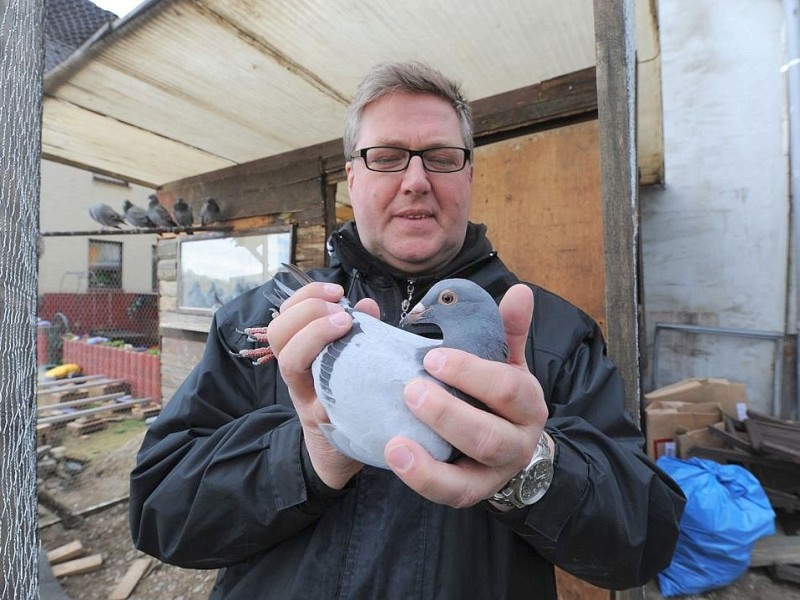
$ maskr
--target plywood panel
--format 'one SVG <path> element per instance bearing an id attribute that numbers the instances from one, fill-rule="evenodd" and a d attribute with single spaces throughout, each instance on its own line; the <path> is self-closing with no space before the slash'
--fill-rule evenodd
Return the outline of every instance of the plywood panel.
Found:
<path id="1" fill-rule="evenodd" d="M 600 185 L 600 169 L 597 120 L 592 120 L 480 147 L 476 150 L 471 220 L 487 224 L 489 236 L 503 261 L 521 278 L 542 286 L 564 297 L 580 307 L 601 323 L 605 323 L 604 286 L 603 224 Z"/>
<path id="2" fill-rule="evenodd" d="M 596 119 L 481 147 L 476 150 L 471 220 L 487 224 L 490 238 L 503 261 L 520 277 L 553 291 L 582 308 L 602 324 L 605 319 L 603 234 L 598 131 Z M 559 600 L 609 600 L 610 592 L 594 586 L 556 569 Z"/>

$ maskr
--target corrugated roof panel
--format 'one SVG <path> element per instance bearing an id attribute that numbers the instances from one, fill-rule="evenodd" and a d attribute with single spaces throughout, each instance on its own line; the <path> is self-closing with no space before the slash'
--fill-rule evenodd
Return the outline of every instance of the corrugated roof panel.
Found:
<path id="1" fill-rule="evenodd" d="M 289 150 L 336 136 L 332 132 L 341 130 L 345 103 L 320 92 L 305 80 L 272 59 L 259 44 L 231 29 L 229 25 L 190 3 L 177 2 L 165 7 L 143 27 L 137 28 L 102 49 L 89 68 L 85 68 L 72 77 L 70 82 L 56 91 L 59 96 L 103 114 L 113 114 L 119 119 L 138 127 L 148 127 L 158 134 L 239 162 Z"/>
<path id="2" fill-rule="evenodd" d="M 343 11 L 341 5 L 325 0 L 300 0 L 290 3 L 273 0 L 207 0 L 206 4 L 215 12 L 255 38 L 269 44 L 278 53 L 324 81 L 330 87 L 349 98 L 368 68 L 377 62 L 388 60 L 419 59 L 432 63 L 451 75 L 459 77 L 471 98 L 475 100 L 594 65 L 593 6 L 591 0 L 509 0 L 494 2 L 475 0 L 436 3 L 425 0 L 355 2 Z"/>
<path id="3" fill-rule="evenodd" d="M 328 0 L 152 0 L 113 27 L 111 32 L 88 48 L 82 49 L 46 79 L 46 91 L 64 105 L 46 101 L 43 131 L 46 153 L 53 159 L 111 173 L 153 186 L 233 164 L 242 163 L 341 137 L 345 106 L 365 72 L 378 61 L 417 59 L 429 62 L 462 82 L 467 96 L 473 101 L 583 69 L 595 63 L 593 0 L 463 0 L 456 2 L 417 0 L 339 3 Z M 638 106 L 649 117 L 639 125 L 651 125 L 650 118 L 660 119 L 657 53 L 652 68 L 639 69 L 643 95 Z M 637 12 L 644 9 L 648 17 L 637 21 L 653 24 L 654 0 L 637 0 Z M 658 48 L 653 30 L 639 50 L 647 49 L 647 61 Z M 657 159 L 661 150 L 659 137 L 646 156 Z M 640 128 L 640 144 L 650 140 L 647 131 Z M 655 77 L 655 86 L 642 80 Z"/>
<path id="4" fill-rule="evenodd" d="M 71 164 L 83 165 L 90 169 L 117 175 L 136 183 L 165 182 L 230 166 L 233 163 L 153 134 L 146 130 L 133 127 L 109 117 L 88 111 L 54 98 L 44 98 L 43 119 L 47 124 L 42 133 L 42 153 L 44 158 L 59 158 Z"/>

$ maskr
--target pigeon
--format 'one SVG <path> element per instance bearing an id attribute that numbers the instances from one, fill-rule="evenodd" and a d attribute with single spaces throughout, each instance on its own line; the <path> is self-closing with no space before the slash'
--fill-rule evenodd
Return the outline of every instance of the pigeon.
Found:
<path id="1" fill-rule="evenodd" d="M 221 219 L 221 213 L 220 208 L 217 202 L 214 198 L 207 198 L 204 203 L 201 210 L 201 225 L 206 226 Z"/>
<path id="2" fill-rule="evenodd" d="M 429 380 L 477 406 L 483 405 L 433 378 L 423 368 L 422 361 L 427 352 L 438 347 L 456 348 L 470 352 L 484 359 L 507 362 L 508 352 L 501 315 L 491 295 L 473 282 L 465 279 L 446 279 L 435 284 L 422 299 L 400 322 L 400 327 L 395 327 L 351 308 L 345 299 L 341 303 L 353 318 L 352 328 L 348 334 L 324 347 L 311 366 L 316 393 L 327 412 L 331 424 L 320 425 L 328 441 L 342 453 L 360 462 L 384 469 L 389 468 L 384 459 L 384 447 L 392 437 L 400 435 L 416 440 L 437 460 L 450 461 L 460 455 L 450 444 L 411 414 L 403 400 L 404 386 L 413 379 L 420 378 Z M 421 324 L 436 325 L 441 332 L 442 340 L 416 335 L 410 330 Z M 246 358 L 262 357 L 256 362 L 265 362 L 273 356 L 268 347 L 241 351 L 237 354 Z M 248 328 L 243 331 L 256 341 L 266 342 L 264 328 Z M 285 296 L 291 295 L 292 289 L 275 279 L 279 290 Z M 268 296 L 277 306 L 284 299 L 276 294 Z M 285 265 L 293 274 L 295 266 Z M 307 282 L 309 277 L 297 269 Z"/>
<path id="3" fill-rule="evenodd" d="M 167 227 L 172 228 L 177 227 L 177 225 L 170 215 L 166 208 L 160 204 L 158 198 L 154 193 L 149 196 L 149 204 L 147 212 L 147 215 L 156 227 Z"/>
<path id="4" fill-rule="evenodd" d="M 89 213 L 92 218 L 103 226 L 119 228 L 120 224 L 124 224 L 124 220 L 123 217 L 107 204 L 101 203 L 96 203 L 89 208 Z"/>
<path id="5" fill-rule="evenodd" d="M 186 233 L 192 234 L 191 226 L 193 225 L 193 211 L 191 206 L 182 198 L 178 198 L 173 207 L 173 212 L 176 223 L 180 226 L 188 228 Z"/>
<path id="6" fill-rule="evenodd" d="M 146 211 L 140 207 L 133 205 L 133 203 L 126 199 L 123 205 L 123 211 L 125 220 L 132 226 L 142 228 L 151 228 L 155 227 L 154 223 L 149 218 Z"/>

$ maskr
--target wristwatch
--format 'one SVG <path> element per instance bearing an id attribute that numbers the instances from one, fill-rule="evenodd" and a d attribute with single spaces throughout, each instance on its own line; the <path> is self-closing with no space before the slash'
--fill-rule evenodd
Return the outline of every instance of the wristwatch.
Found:
<path id="1" fill-rule="evenodd" d="M 515 476 L 498 492 L 491 497 L 492 502 L 518 508 L 522 508 L 532 505 L 542 498 L 550 486 L 553 476 L 553 462 L 547 437 L 543 431 L 529 465 Z"/>

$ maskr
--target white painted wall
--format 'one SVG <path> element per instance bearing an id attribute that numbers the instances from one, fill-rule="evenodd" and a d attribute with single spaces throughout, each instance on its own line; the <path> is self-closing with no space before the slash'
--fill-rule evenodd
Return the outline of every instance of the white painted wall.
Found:
<path id="1" fill-rule="evenodd" d="M 124 200 L 128 199 L 145 209 L 148 196 L 153 190 L 137 185 L 121 186 L 94 179 L 91 172 L 45 160 L 42 164 L 41 183 L 40 232 L 96 231 L 102 228 L 88 214 L 89 207 L 96 202 L 104 202 L 121 213 Z M 123 242 L 123 288 L 126 292 L 149 293 L 153 291 L 151 273 L 151 253 L 156 239 L 156 235 L 115 235 L 60 237 L 42 237 L 44 251 L 39 262 L 39 293 L 52 292 L 82 292 L 86 290 L 86 274 L 88 267 L 88 239 Z"/>
<path id="2" fill-rule="evenodd" d="M 658 347 L 658 373 L 652 377 L 653 333 L 655 322 L 690 323 L 725 328 L 786 331 L 790 260 L 786 87 L 781 66 L 785 63 L 784 18 L 781 0 L 659 0 L 665 146 L 665 186 L 642 189 L 641 199 L 644 296 L 650 360 L 644 375 L 645 390 L 691 376 L 719 376 L 747 382 L 751 405 L 771 413 L 773 382 L 773 343 L 714 336 L 662 334 Z"/>

